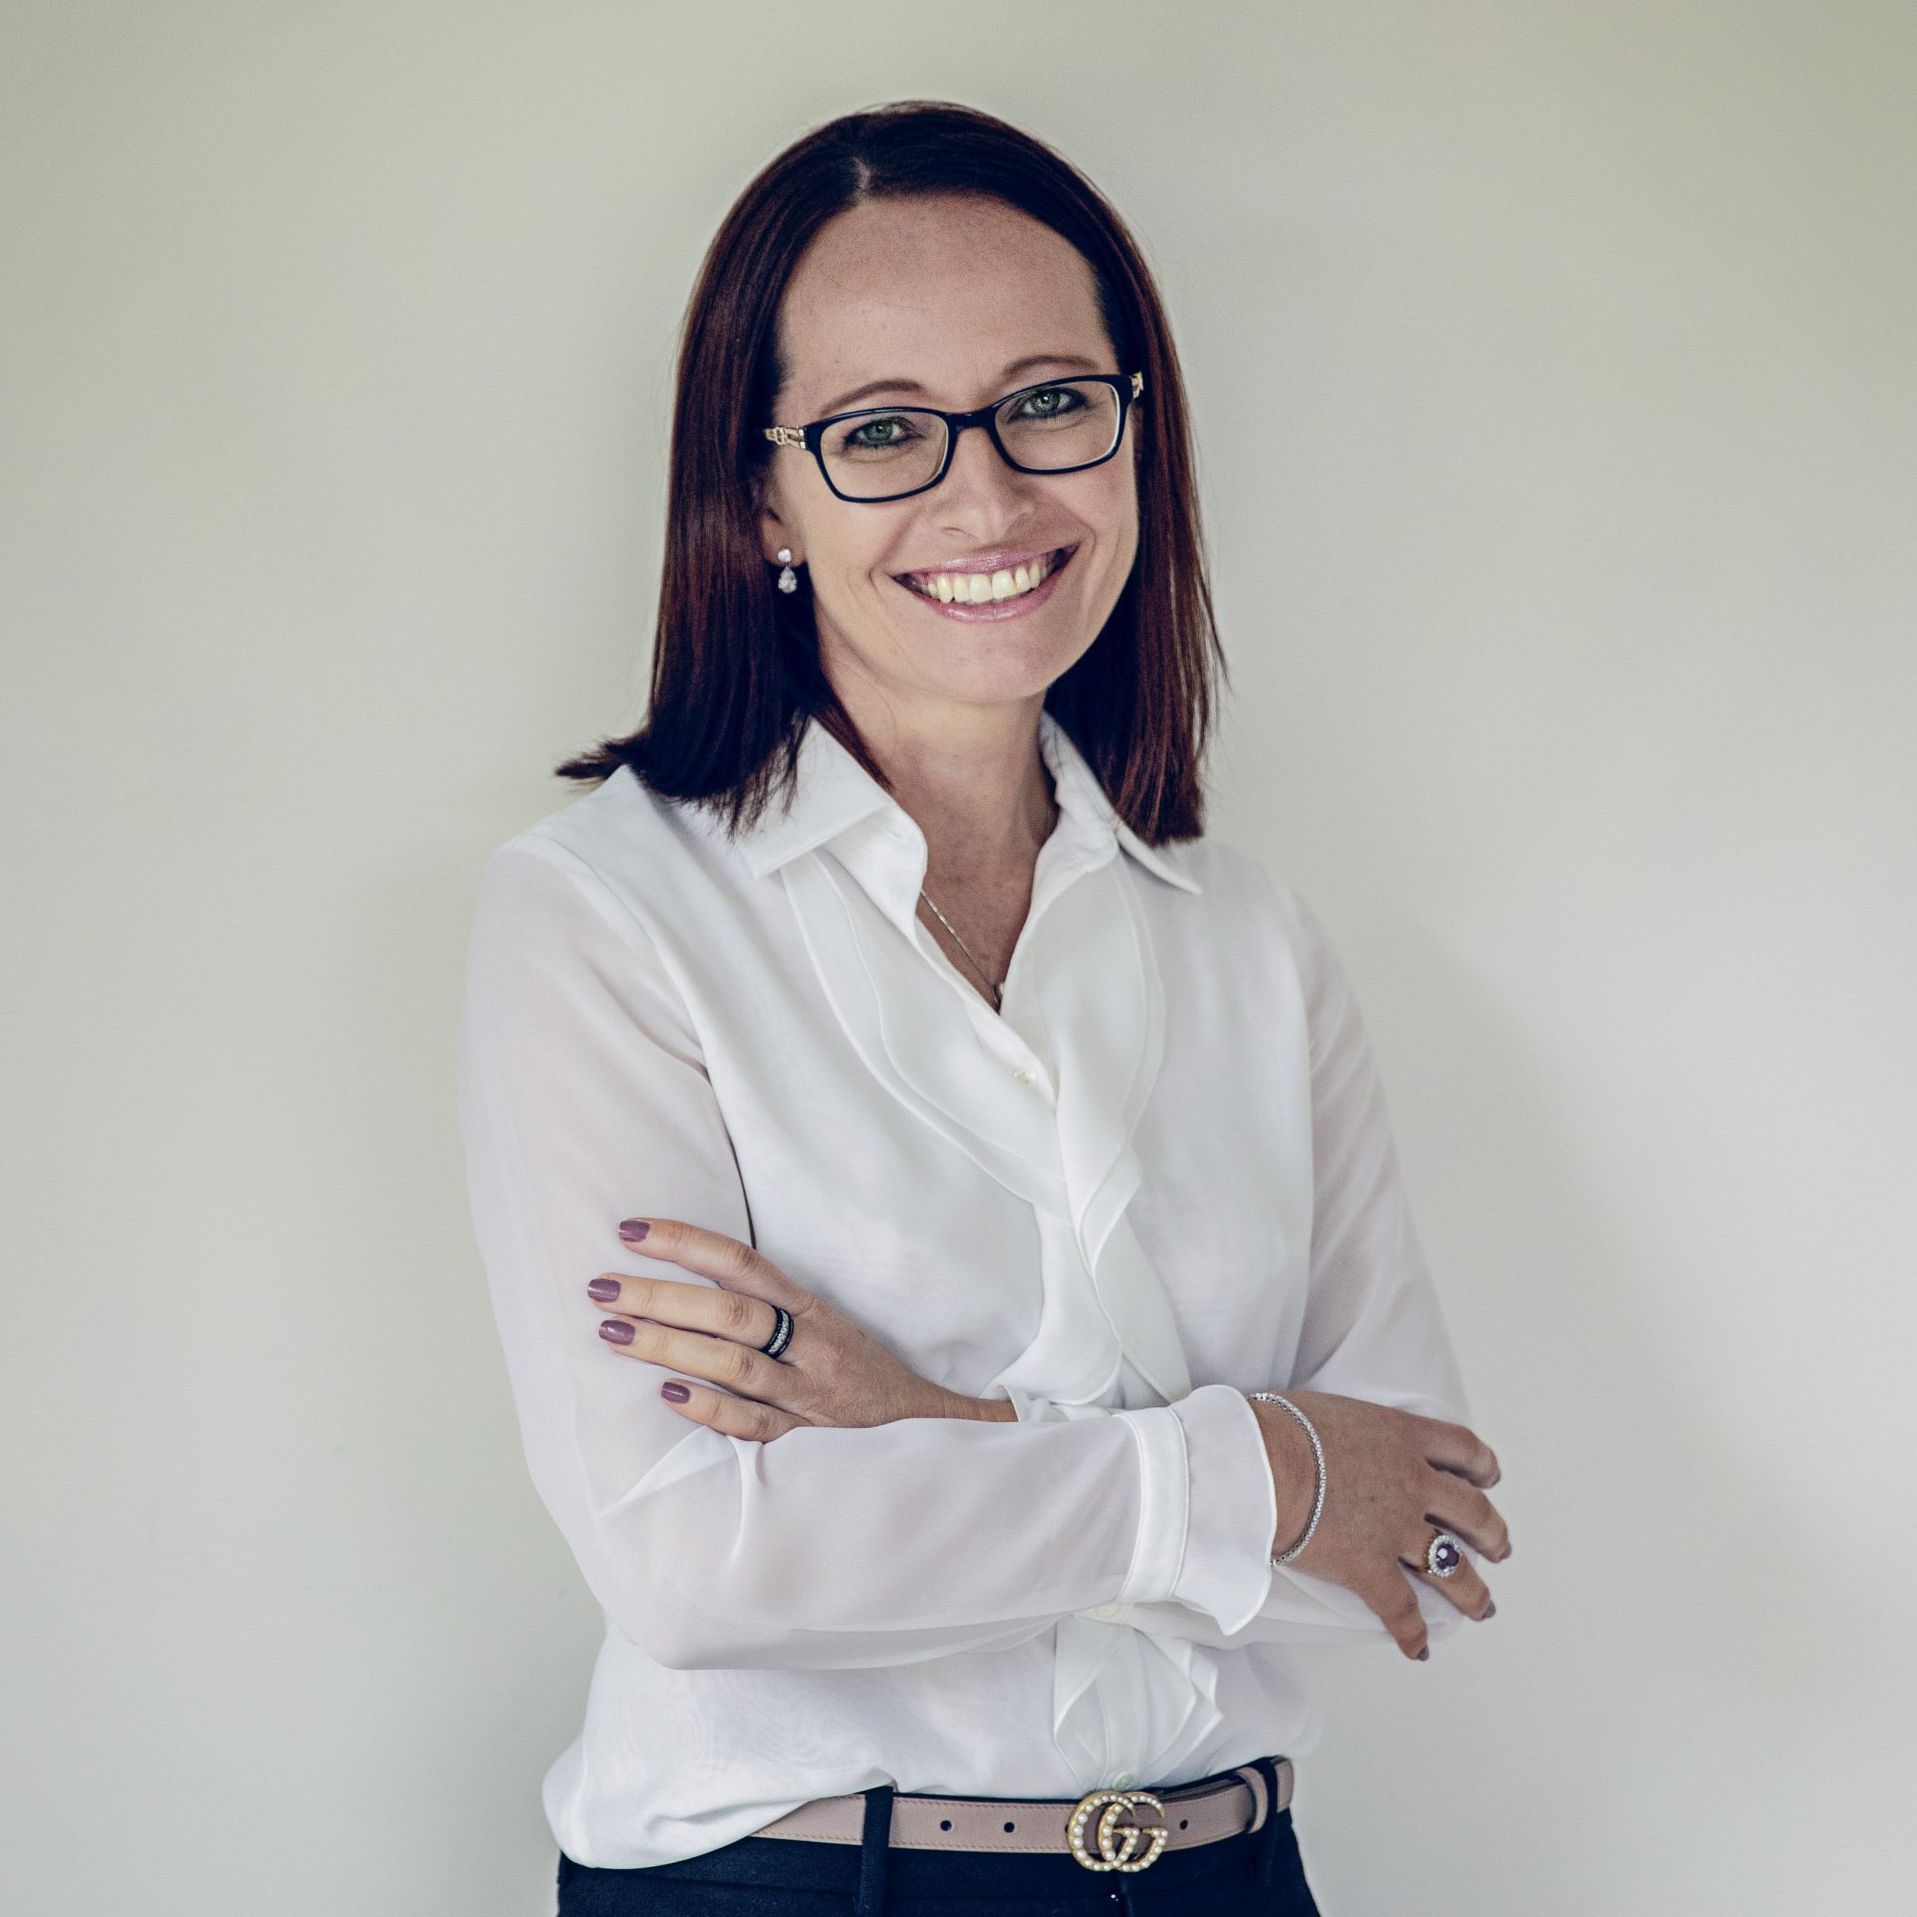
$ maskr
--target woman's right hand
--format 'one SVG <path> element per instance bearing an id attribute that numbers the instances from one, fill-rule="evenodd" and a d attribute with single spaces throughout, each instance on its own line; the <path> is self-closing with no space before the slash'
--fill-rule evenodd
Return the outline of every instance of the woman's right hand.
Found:
<path id="1" fill-rule="evenodd" d="M 1378 1617 L 1409 1658 L 1424 1656 L 1429 1634 L 1407 1574 L 1432 1585 L 1468 1616 L 1481 1620 L 1492 1610 L 1489 1590 L 1468 1557 L 1445 1579 L 1424 1570 L 1424 1554 L 1435 1527 L 1450 1530 L 1486 1558 L 1500 1561 L 1510 1554 L 1509 1530 L 1483 1490 L 1499 1482 L 1500 1469 L 1493 1451 L 1464 1426 L 1329 1392 L 1285 1391 L 1316 1429 L 1324 1453 L 1327 1489 L 1324 1506 L 1309 1545 L 1286 1566 L 1351 1589 Z M 1277 1494 L 1278 1519 L 1271 1555 L 1288 1550 L 1304 1531 L 1316 1492 L 1316 1467 L 1308 1436 L 1282 1404 L 1250 1400 L 1262 1431 Z"/>

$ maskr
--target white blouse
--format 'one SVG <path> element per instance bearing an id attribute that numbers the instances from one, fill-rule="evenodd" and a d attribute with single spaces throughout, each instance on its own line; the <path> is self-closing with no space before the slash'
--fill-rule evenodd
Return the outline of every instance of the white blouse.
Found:
<path id="1" fill-rule="evenodd" d="M 996 1014 L 915 915 L 927 851 L 919 826 L 819 723 L 807 726 L 795 801 L 732 842 L 709 813 L 658 799 L 626 768 L 496 849 L 485 866 L 472 936 L 458 1082 L 472 1209 L 532 1478 L 606 1617 L 581 1733 L 546 1773 L 543 1802 L 558 1846 L 583 1865 L 630 1868 L 684 1859 L 753 1833 L 803 1801 L 889 1782 L 903 1792 L 1073 1798 L 1095 1787 L 1184 1783 L 1262 1754 L 1302 1756 L 1320 1734 L 1297 1647 L 1317 1640 L 1390 1637 L 1355 1594 L 1269 1560 L 1277 1501 L 1248 1390 L 1308 1387 L 1469 1423 L 1465 1395 L 1411 1218 L 1359 1009 L 1312 910 L 1250 856 L 1210 838 L 1154 849 L 1127 828 L 1065 730 L 1045 712 L 1039 734 L 1059 806 Z M 1010 1399 L 1017 1422 L 917 1419 L 858 1429 L 800 1427 L 766 1444 L 716 1434 L 658 1397 L 670 1370 L 607 1347 L 585 1283 L 603 1270 L 713 1282 L 621 1244 L 615 1224 L 631 1214 L 679 1217 L 754 1244 L 793 1279 L 848 1312 L 919 1373 L 963 1395 Z M 1411 1579 L 1434 1643 L 1463 1621 L 1440 1592 Z"/>

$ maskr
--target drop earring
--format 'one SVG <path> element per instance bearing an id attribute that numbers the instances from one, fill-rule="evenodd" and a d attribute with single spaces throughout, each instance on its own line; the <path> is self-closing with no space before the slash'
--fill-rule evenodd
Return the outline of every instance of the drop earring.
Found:
<path id="1" fill-rule="evenodd" d="M 790 593 L 796 590 L 798 582 L 796 574 L 791 563 L 792 555 L 790 548 L 781 547 L 777 556 L 784 566 L 777 578 L 776 585 L 781 592 Z"/>

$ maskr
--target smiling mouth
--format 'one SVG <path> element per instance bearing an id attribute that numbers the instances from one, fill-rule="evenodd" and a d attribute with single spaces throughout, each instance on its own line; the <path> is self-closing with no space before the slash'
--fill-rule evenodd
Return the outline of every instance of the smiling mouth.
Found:
<path id="1" fill-rule="evenodd" d="M 893 575 L 907 589 L 936 602 L 980 605 L 1015 600 L 1037 589 L 1069 562 L 1077 547 L 1057 548 L 1028 564 L 995 572 L 929 572 Z"/>

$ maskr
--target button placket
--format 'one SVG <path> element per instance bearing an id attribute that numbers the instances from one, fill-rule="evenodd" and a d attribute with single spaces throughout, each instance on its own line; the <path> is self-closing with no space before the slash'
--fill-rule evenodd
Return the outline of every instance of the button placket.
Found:
<path id="1" fill-rule="evenodd" d="M 1030 1009 L 1020 1006 L 1016 1014 L 1008 992 L 1005 1006 L 996 1015 L 980 1005 L 971 1008 L 974 1012 L 974 1028 L 981 1044 L 1002 1061 L 1012 1082 L 1042 1097 L 1049 1106 L 1057 1105 L 1055 1087 L 1039 1047 L 1032 1043 L 1024 1019 L 1034 1015 Z"/>
<path id="2" fill-rule="evenodd" d="M 967 1007 L 973 1014 L 975 1033 L 981 1046 L 999 1062 L 1012 1082 L 1042 1097 L 1048 1105 L 1056 1105 L 1056 1097 L 1050 1073 L 1040 1055 L 1006 1013 L 995 1014 L 980 1004 Z"/>
<path id="3" fill-rule="evenodd" d="M 1056 1094 L 1049 1075 L 1042 1064 L 1029 1062 L 1015 1066 L 1011 1073 L 1013 1081 L 1043 1099 L 1047 1105 L 1056 1108 Z"/>

